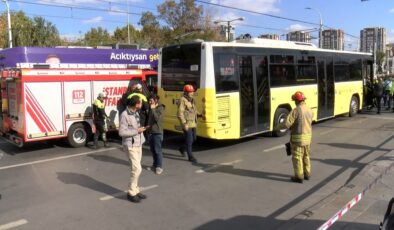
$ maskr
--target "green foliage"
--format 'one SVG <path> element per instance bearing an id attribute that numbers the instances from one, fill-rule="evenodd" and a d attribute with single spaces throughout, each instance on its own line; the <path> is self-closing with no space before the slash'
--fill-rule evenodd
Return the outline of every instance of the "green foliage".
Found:
<path id="1" fill-rule="evenodd" d="M 212 20 L 210 12 L 205 11 L 201 5 L 196 5 L 194 0 L 165 0 L 163 4 L 156 6 L 160 15 L 156 16 L 151 12 L 143 12 L 139 22 L 141 29 L 137 29 L 133 26 L 129 24 L 130 44 L 137 44 L 142 48 L 159 48 L 171 44 L 190 41 L 197 38 L 210 41 L 215 40 L 220 40 L 219 30 L 212 26 Z M 82 38 L 76 41 L 70 41 L 64 38 L 60 38 L 59 32 L 55 25 L 51 22 L 47 21 L 42 17 L 29 18 L 21 11 L 11 13 L 13 40 L 13 46 L 30 46 L 51 47 L 61 45 L 93 46 L 92 47 L 117 43 L 125 44 L 129 42 L 127 25 L 123 27 L 116 28 L 113 35 L 109 34 L 105 28 L 100 27 L 92 28 L 84 34 Z M 7 13 L 0 14 L 0 47 L 8 47 Z"/>
<path id="2" fill-rule="evenodd" d="M 36 46 L 51 47 L 56 46 L 61 44 L 59 33 L 56 27 L 51 22 L 47 21 L 42 17 L 35 17 L 32 19 L 26 16 L 23 11 L 11 12 L 12 33 L 13 47 L 22 46 Z M 3 13 L 0 17 L 0 32 L 1 30 L 0 46 L 4 48 L 9 46 L 8 41 L 7 13 Z"/>
<path id="3" fill-rule="evenodd" d="M 84 41 L 87 46 L 94 46 L 92 47 L 98 46 L 107 45 L 112 43 L 113 41 L 112 37 L 110 35 L 107 30 L 101 27 L 96 27 L 98 28 L 91 28 L 91 30 L 84 34 Z"/>
<path id="4" fill-rule="evenodd" d="M 219 37 L 217 32 L 212 26 L 211 20 L 211 16 L 208 11 L 204 13 L 204 9 L 201 5 L 199 6 L 196 5 L 194 0 L 180 0 L 178 4 L 173 0 L 166 0 L 164 3 L 158 6 L 159 18 L 163 20 L 167 24 L 162 29 L 168 33 L 164 33 L 165 37 L 164 40 L 166 44 L 170 44 L 182 42 L 198 38 L 206 40 L 215 40 Z"/>
<path id="5" fill-rule="evenodd" d="M 55 25 L 52 24 L 52 22 L 47 21 L 42 17 L 34 17 L 33 20 L 33 29 L 31 37 L 32 41 L 32 46 L 47 47 L 51 47 L 56 46 L 61 44 L 61 40 L 59 34 L 59 33 Z"/>
<path id="6" fill-rule="evenodd" d="M 139 44 L 140 46 L 141 40 L 141 32 L 136 29 L 135 29 L 133 25 L 129 25 L 129 28 L 128 29 L 126 24 L 126 26 L 119 28 L 118 26 L 114 32 L 113 39 L 114 43 L 127 44 L 129 43 L 128 38 L 128 32 L 130 35 L 130 44 Z"/>
<path id="7" fill-rule="evenodd" d="M 383 62 L 385 57 L 385 53 L 380 51 L 377 51 L 376 54 L 376 60 L 377 64 L 381 65 Z"/>

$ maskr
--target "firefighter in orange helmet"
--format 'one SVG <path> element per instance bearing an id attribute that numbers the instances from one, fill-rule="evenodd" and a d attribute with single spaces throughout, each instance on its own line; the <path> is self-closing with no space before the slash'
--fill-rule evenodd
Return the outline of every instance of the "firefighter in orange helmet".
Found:
<path id="1" fill-rule="evenodd" d="M 291 130 L 291 137 L 290 142 L 292 158 L 295 176 L 291 177 L 291 181 L 301 183 L 303 183 L 303 180 L 309 180 L 311 172 L 310 157 L 310 149 L 312 134 L 312 127 L 313 111 L 307 106 L 305 102 L 306 98 L 303 92 L 297 91 L 292 95 L 292 99 L 295 101 L 296 106 L 288 115 L 284 123 L 278 124 L 280 129 L 286 128 Z"/>
<path id="2" fill-rule="evenodd" d="M 178 111 L 178 118 L 180 121 L 184 134 L 185 140 L 184 145 L 179 148 L 181 155 L 184 156 L 186 151 L 188 158 L 188 160 L 193 163 L 198 163 L 192 152 L 192 145 L 196 138 L 197 117 L 203 117 L 197 110 L 193 96 L 195 90 L 193 86 L 189 84 L 186 84 L 183 89 L 184 94 L 180 100 Z"/>

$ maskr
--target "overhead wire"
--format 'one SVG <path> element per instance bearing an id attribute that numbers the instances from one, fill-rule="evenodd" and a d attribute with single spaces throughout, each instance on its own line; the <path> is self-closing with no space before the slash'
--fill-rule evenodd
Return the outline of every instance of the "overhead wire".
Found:
<path id="1" fill-rule="evenodd" d="M 86 21 L 84 20 L 89 20 L 92 18 L 82 18 L 70 16 L 66 17 L 68 16 L 64 16 L 48 15 L 41 14 L 25 13 L 28 15 L 35 16 L 50 17 L 55 18 L 59 18 L 75 20 Z M 123 21 L 119 21 L 103 19 L 101 20 L 100 21 L 112 23 L 126 23 Z"/>
<path id="2" fill-rule="evenodd" d="M 119 10 L 112 10 L 111 8 L 107 9 L 101 8 L 89 7 L 77 5 L 65 4 L 52 4 L 40 2 L 32 2 L 21 0 L 8 0 L 11 2 L 15 2 L 24 4 L 39 5 L 43 6 L 64 8 L 73 9 L 85 10 L 90 11 L 96 11 L 121 14 L 128 15 L 126 14 L 133 15 L 137 15 L 141 16 L 143 14 L 139 13 L 130 12 Z M 264 13 L 259 12 L 235 7 L 223 5 L 200 0 L 194 0 L 201 3 L 212 5 L 245 12 L 262 15 L 279 19 L 313 25 L 321 25 L 319 24 L 302 20 L 285 17 Z M 240 24 L 237 26 L 266 29 L 267 30 L 293 32 L 283 29 L 266 27 L 244 24 Z M 82 18 L 71 16 L 69 17 L 61 16 L 41 15 L 44 16 L 58 18 L 65 18 L 75 20 L 80 20 L 82 21 L 90 19 L 86 18 Z M 97 1 L 107 3 L 111 5 L 123 5 L 127 6 L 127 4 L 112 1 L 104 0 L 95 0 Z M 153 8 L 143 7 L 138 6 L 134 4 L 128 4 L 133 7 L 146 9 L 153 10 Z M 103 21 L 113 23 L 122 23 L 124 22 L 101 19 L 100 21 Z M 343 34 L 358 39 L 359 37 L 346 33 Z M 324 27 L 332 29 L 331 27 L 325 26 Z"/>
<path id="3" fill-rule="evenodd" d="M 231 6 L 215 3 L 205 1 L 201 0 L 195 0 L 195 2 L 197 2 L 209 5 L 213 5 L 213 6 L 225 8 L 239 11 L 256 14 L 274 18 L 279 19 L 295 22 L 298 22 L 311 25 L 315 25 L 320 26 L 320 24 L 302 20 L 298 19 L 290 18 L 276 15 L 264 13 L 256 11 L 244 9 L 237 7 Z M 354 38 L 360 39 L 356 36 L 348 33 L 343 32 L 345 33 L 344 34 Z M 325 25 L 322 26 L 329 29 L 335 29 L 335 28 Z"/>
<path id="4" fill-rule="evenodd" d="M 129 14 L 130 15 L 142 15 L 141 13 L 137 13 L 124 11 L 107 9 L 90 7 L 86 7 L 82 6 L 65 4 L 51 4 L 36 2 L 31 2 L 20 0 L 9 0 L 7 1 L 20 3 L 27 4 L 36 5 L 47 6 L 63 8 L 77 9 L 81 10 L 96 11 L 114 13 L 125 14 L 125 15 Z"/>
<path id="5" fill-rule="evenodd" d="M 156 9 L 148 7 L 145 7 L 130 3 L 129 4 L 125 3 L 115 2 L 117 1 L 100 0 L 97 0 L 95 1 L 109 3 L 111 5 L 120 5 L 125 6 L 129 5 L 131 7 L 143 9 L 152 10 L 152 11 L 156 10 Z"/>

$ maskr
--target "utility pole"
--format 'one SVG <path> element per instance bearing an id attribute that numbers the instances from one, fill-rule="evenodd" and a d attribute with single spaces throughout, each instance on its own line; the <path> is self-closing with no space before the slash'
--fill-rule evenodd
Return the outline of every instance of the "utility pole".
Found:
<path id="1" fill-rule="evenodd" d="M 322 32 L 323 26 L 322 15 L 320 11 L 314 8 L 308 7 L 307 7 L 304 9 L 312 10 L 316 11 L 319 15 L 320 19 L 319 27 L 320 25 L 319 32 L 319 48 L 322 48 Z"/>
<path id="2" fill-rule="evenodd" d="M 230 21 L 227 21 L 227 42 L 230 42 L 230 38 L 231 28 Z"/>
<path id="3" fill-rule="evenodd" d="M 10 12 L 9 5 L 7 0 L 2 0 L 6 5 L 7 9 L 7 13 L 8 25 L 8 32 L 9 44 L 9 48 L 12 48 L 13 46 L 12 41 L 12 37 L 11 22 L 11 17 Z"/>
<path id="4" fill-rule="evenodd" d="M 214 21 L 214 24 L 218 24 L 222 22 L 227 22 L 227 42 L 230 42 L 231 26 L 231 22 L 239 20 L 239 21 L 243 21 L 244 19 L 243 17 L 239 17 L 241 18 L 237 18 L 232 20 L 220 20 Z"/>
<path id="5" fill-rule="evenodd" d="M 128 44 L 130 44 L 130 30 L 129 26 L 130 22 L 129 5 L 129 1 L 127 0 L 127 24 L 128 38 Z"/>

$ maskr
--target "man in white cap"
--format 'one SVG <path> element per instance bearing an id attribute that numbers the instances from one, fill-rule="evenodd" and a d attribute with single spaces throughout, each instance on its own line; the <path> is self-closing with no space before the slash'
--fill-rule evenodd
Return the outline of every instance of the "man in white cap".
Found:
<path id="1" fill-rule="evenodd" d="M 93 106 L 93 116 L 94 122 L 96 129 L 96 131 L 94 135 L 94 148 L 97 149 L 98 147 L 98 139 L 100 135 L 104 143 L 104 147 L 108 147 L 106 135 L 105 126 L 105 121 L 108 117 L 105 111 L 105 106 L 104 102 L 105 96 L 102 92 L 100 94 L 99 92 L 97 99 L 94 101 Z"/>

